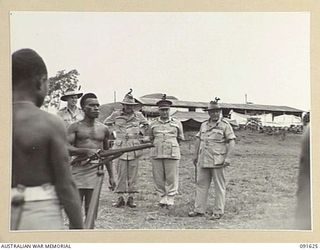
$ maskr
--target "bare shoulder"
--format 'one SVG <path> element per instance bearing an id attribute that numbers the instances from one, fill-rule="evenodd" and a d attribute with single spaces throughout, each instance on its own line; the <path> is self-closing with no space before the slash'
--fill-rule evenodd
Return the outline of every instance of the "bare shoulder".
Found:
<path id="1" fill-rule="evenodd" d="M 106 132 L 109 132 L 108 126 L 107 126 L 104 124 L 98 121 L 96 121 L 96 125 L 98 128 L 99 129 L 100 129 Z"/>
<path id="2" fill-rule="evenodd" d="M 64 133 L 66 129 L 65 130 L 65 125 L 63 121 L 60 117 L 49 113 L 44 111 L 40 111 L 44 113 L 42 115 L 45 119 L 46 122 L 47 120 L 48 130 L 54 130 L 54 132 L 59 132 Z"/>
<path id="3" fill-rule="evenodd" d="M 78 130 L 79 130 L 79 128 L 83 125 L 82 121 L 76 121 L 78 122 L 71 123 L 68 127 L 67 129 L 68 133 L 72 133 Z"/>

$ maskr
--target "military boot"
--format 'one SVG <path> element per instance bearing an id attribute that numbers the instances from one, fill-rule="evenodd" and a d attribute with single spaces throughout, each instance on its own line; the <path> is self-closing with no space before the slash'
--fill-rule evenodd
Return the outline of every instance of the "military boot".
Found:
<path id="1" fill-rule="evenodd" d="M 131 208 L 135 208 L 136 206 L 136 205 L 133 200 L 133 197 L 131 196 L 129 196 L 126 204 L 128 206 Z"/>
<path id="2" fill-rule="evenodd" d="M 125 201 L 123 197 L 124 196 L 121 196 L 117 199 L 119 200 L 115 203 L 113 203 L 113 206 L 118 208 L 124 206 L 125 205 Z"/>

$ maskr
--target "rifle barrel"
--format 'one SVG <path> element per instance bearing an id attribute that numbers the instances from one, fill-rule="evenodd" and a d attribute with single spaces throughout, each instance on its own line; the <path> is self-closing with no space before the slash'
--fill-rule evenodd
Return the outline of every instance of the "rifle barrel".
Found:
<path id="1" fill-rule="evenodd" d="M 138 145 L 136 146 L 126 147 L 115 149 L 111 149 L 103 151 L 100 154 L 101 157 L 107 157 L 115 155 L 122 153 L 132 152 L 133 151 L 140 150 L 153 147 L 155 146 L 151 143 L 147 143 L 145 144 Z"/>
<path id="2" fill-rule="evenodd" d="M 106 157 L 118 158 L 121 154 L 128 152 L 137 151 L 135 150 L 140 150 L 153 147 L 155 146 L 151 143 L 146 143 L 144 144 L 138 145 L 136 146 L 126 147 L 115 149 L 104 150 L 100 152 L 99 156 L 103 158 Z M 75 163 L 89 159 L 91 158 L 80 156 L 76 158 L 71 162 L 71 165 L 75 164 Z M 118 155 L 117 157 L 113 157 L 111 156 L 115 156 Z"/>

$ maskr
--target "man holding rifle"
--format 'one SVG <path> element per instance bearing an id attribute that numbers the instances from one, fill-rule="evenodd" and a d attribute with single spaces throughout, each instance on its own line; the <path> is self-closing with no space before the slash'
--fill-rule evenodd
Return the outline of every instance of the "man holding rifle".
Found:
<path id="1" fill-rule="evenodd" d="M 196 187 L 195 210 L 189 213 L 190 217 L 204 216 L 206 210 L 206 206 L 211 180 L 214 182 L 215 198 L 215 205 L 213 215 L 209 218 L 212 220 L 218 220 L 223 216 L 224 212 L 226 187 L 225 178 L 225 167 L 230 165 L 229 156 L 235 144 L 235 135 L 231 126 L 226 120 L 222 118 L 222 113 L 221 108 L 218 103 L 219 98 L 216 98 L 215 101 L 211 101 L 206 109 L 210 117 L 210 118 L 201 125 L 199 133 L 197 135 L 198 139 L 196 143 L 194 162 L 196 169 Z"/>
<path id="2" fill-rule="evenodd" d="M 74 164 L 72 166 L 72 173 L 79 191 L 81 201 L 84 200 L 85 212 L 87 216 L 92 195 L 98 179 L 98 169 L 97 164 L 100 160 L 100 153 L 102 153 L 104 149 L 108 149 L 109 130 L 106 126 L 96 120 L 99 115 L 99 103 L 95 94 L 91 93 L 86 93 L 81 99 L 80 104 L 84 114 L 84 119 L 72 124 L 68 128 L 68 140 L 70 144 L 69 149 L 70 156 L 71 155 L 77 156 L 84 159 L 81 161 L 74 160 Z M 106 165 L 109 176 L 110 189 L 113 190 L 115 186 L 111 165 L 107 163 Z"/>

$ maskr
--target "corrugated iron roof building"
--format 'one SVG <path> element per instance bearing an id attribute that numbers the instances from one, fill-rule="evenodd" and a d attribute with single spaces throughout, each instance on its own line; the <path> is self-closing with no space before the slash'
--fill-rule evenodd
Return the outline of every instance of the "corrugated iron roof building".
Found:
<path id="1" fill-rule="evenodd" d="M 304 111 L 302 110 L 286 106 L 267 105 L 255 104 L 242 104 L 220 103 L 224 117 L 229 117 L 230 111 L 236 112 L 241 114 L 252 115 L 272 114 L 273 117 L 284 115 L 293 115 L 302 118 Z M 173 115 L 183 123 L 184 127 L 198 128 L 204 120 L 208 119 L 208 114 L 202 110 L 208 106 L 208 102 L 201 102 L 185 101 L 170 99 L 172 102 L 172 108 L 175 110 Z M 160 99 L 150 98 L 137 98 L 136 100 L 141 104 L 142 108 L 142 112 L 148 117 L 154 117 L 159 116 L 156 103 Z"/>

